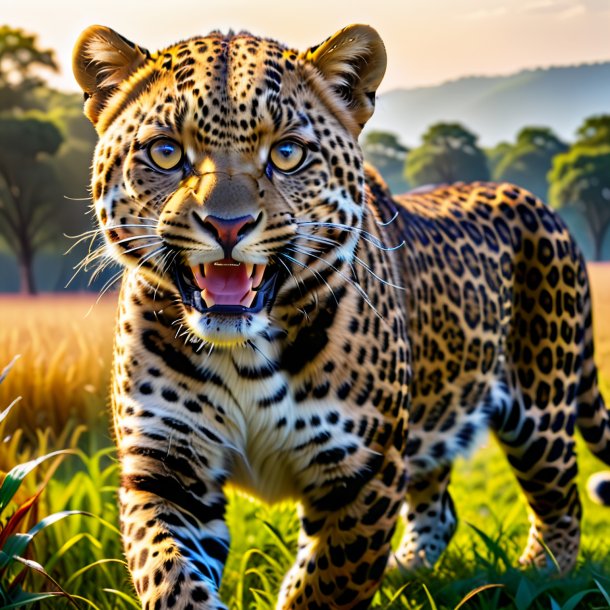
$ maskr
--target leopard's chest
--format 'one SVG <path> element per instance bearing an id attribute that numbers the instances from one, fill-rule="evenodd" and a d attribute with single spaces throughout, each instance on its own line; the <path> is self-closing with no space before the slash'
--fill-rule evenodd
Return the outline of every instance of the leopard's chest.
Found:
<path id="1" fill-rule="evenodd" d="M 306 358 L 300 353 L 307 345 L 291 342 L 292 358 L 287 364 L 280 346 L 261 339 L 260 343 L 205 350 L 197 343 L 185 342 L 165 319 L 136 318 L 127 306 L 119 318 L 115 356 L 114 393 L 115 424 L 120 452 L 137 443 L 153 447 L 159 454 L 174 456 L 188 455 L 197 458 L 191 468 L 193 479 L 210 470 L 215 481 L 232 483 L 269 502 L 290 498 L 300 498 L 316 489 L 326 489 L 347 480 L 365 481 L 375 474 L 379 459 L 399 436 L 394 434 L 396 426 L 406 427 L 402 414 L 406 407 L 406 388 L 403 384 L 405 363 L 397 347 L 392 350 L 387 330 L 388 350 L 376 349 L 379 373 L 363 365 L 353 366 L 354 354 L 364 353 L 373 339 L 342 332 L 319 353 Z M 354 317 L 348 309 L 343 315 L 347 320 L 338 331 Z"/>
<path id="2" fill-rule="evenodd" d="M 294 394 L 294 386 L 288 377 L 280 376 L 276 381 L 250 385 L 247 390 L 236 386 L 236 403 L 227 409 L 227 417 L 236 425 L 235 446 L 230 482 L 269 503 L 302 496 L 305 489 L 315 482 L 319 483 L 336 471 L 337 475 L 349 476 L 364 467 L 366 456 L 370 454 L 365 437 L 354 423 L 353 415 L 345 402 L 332 397 L 296 401 Z M 325 456 L 344 454 L 344 459 L 338 464 L 328 463 Z M 282 399 L 269 405 L 269 394 Z M 374 421 L 373 417 L 363 420 Z"/>
<path id="3" fill-rule="evenodd" d="M 294 402 L 291 395 L 290 386 L 280 374 L 271 378 L 255 382 L 236 379 L 233 388 L 233 399 L 226 407 L 226 418 L 230 423 L 235 447 L 232 458 L 230 483 L 268 502 L 273 502 L 298 495 L 295 483 L 295 472 L 298 468 L 293 458 L 295 442 Z"/>

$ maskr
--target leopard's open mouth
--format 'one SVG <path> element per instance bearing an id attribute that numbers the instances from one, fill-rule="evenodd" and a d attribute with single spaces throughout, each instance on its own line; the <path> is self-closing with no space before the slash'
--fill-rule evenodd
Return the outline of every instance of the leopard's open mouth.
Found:
<path id="1" fill-rule="evenodd" d="M 184 304 L 193 308 L 202 313 L 241 315 L 260 312 L 264 308 L 272 304 L 276 296 L 279 273 L 275 265 L 254 264 L 239 262 L 229 257 L 214 262 L 190 266 L 178 263 L 174 264 L 174 278 Z"/>

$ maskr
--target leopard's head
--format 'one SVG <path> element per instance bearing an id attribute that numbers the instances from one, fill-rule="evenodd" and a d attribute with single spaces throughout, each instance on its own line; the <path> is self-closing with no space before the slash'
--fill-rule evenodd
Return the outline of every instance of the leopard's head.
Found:
<path id="1" fill-rule="evenodd" d="M 85 94 L 85 112 L 100 135 L 93 164 L 92 191 L 95 211 L 110 254 L 155 289 L 178 296 L 189 332 L 217 346 L 243 343 L 282 324 L 289 308 L 302 309 L 324 300 L 322 295 L 343 281 L 331 272 L 353 257 L 362 220 L 365 189 L 362 156 L 356 138 L 373 111 L 376 90 L 386 69 L 385 49 L 379 35 L 370 26 L 352 25 L 303 53 L 245 33 L 192 38 L 153 54 L 106 27 L 92 26 L 82 33 L 74 52 L 74 73 Z"/>

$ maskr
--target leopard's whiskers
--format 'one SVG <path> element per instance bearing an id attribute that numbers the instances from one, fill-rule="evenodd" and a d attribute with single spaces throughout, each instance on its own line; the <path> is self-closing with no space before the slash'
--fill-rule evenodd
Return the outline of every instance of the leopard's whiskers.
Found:
<path id="1" fill-rule="evenodd" d="M 313 258 L 320 261 L 323 264 L 330 268 L 358 291 L 367 304 L 383 323 L 388 324 L 381 314 L 375 307 L 371 301 L 367 293 L 361 285 L 354 279 L 347 276 L 328 261 L 310 251 L 303 249 L 299 249 L 297 245 L 290 247 L 296 252 Z"/>

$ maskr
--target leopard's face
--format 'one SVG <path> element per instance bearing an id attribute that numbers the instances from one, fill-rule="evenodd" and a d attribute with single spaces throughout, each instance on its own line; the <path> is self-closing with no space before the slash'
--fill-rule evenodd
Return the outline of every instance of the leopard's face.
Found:
<path id="1" fill-rule="evenodd" d="M 79 78 L 79 57 L 84 67 L 79 79 L 88 96 L 85 108 L 100 134 L 93 167 L 93 192 L 96 215 L 112 256 L 156 289 L 174 296 L 182 311 L 183 330 L 217 346 L 249 342 L 258 335 L 282 327 L 281 309 L 293 306 L 294 290 L 306 286 L 313 296 L 328 289 L 323 279 L 323 266 L 352 258 L 362 217 L 364 185 L 362 158 L 356 139 L 362 123 L 372 111 L 373 94 L 367 90 L 357 100 L 344 73 L 336 84 L 328 52 L 315 59 L 320 47 L 303 54 L 246 34 L 195 38 L 152 55 L 104 28 L 83 34 L 80 55 L 75 55 L 75 71 Z M 124 44 L 113 64 L 101 50 L 110 40 L 112 48 Z M 116 61 L 130 57 L 121 79 L 116 73 Z M 329 50 L 340 56 L 340 40 Z M 335 60 L 347 65 L 344 57 Z"/>

